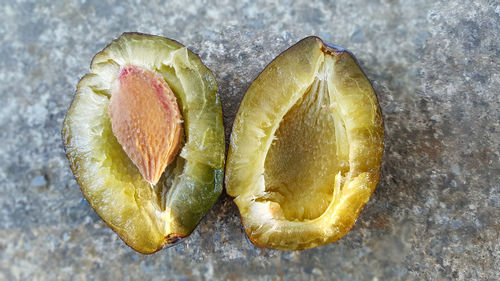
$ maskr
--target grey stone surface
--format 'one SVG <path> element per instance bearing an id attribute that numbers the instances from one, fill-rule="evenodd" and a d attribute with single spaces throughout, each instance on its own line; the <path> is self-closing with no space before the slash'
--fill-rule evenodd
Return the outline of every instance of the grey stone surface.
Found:
<path id="1" fill-rule="evenodd" d="M 216 3 L 196 0 L 187 2 L 86 0 L 76 1 L 17 1 L 3 0 L 0 11 L 0 225 L 0 280 L 405 280 L 500 280 L 500 94 L 500 4 L 496 1 L 414 1 L 410 0 L 288 1 L 278 4 L 273 1 L 221 1 Z M 241 98 L 252 80 L 269 61 L 289 46 L 305 36 L 315 34 L 330 42 L 346 47 L 356 54 L 377 92 L 383 113 L 387 135 L 381 182 L 352 231 L 337 243 L 301 252 L 283 252 L 251 246 L 242 230 L 237 209 L 225 193 L 186 242 L 149 256 L 140 255 L 129 248 L 105 225 L 84 200 L 69 169 L 60 138 L 61 124 L 74 92 L 77 81 L 86 73 L 92 56 L 124 31 L 138 31 L 166 36 L 184 43 L 199 55 L 216 76 L 220 89 L 228 135 Z"/>

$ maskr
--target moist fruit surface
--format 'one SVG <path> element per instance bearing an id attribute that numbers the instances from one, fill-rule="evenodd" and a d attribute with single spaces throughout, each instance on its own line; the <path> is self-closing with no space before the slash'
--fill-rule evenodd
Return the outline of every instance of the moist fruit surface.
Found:
<path id="1" fill-rule="evenodd" d="M 239 109 L 232 131 L 225 181 L 228 194 L 233 196 L 241 214 L 245 231 L 255 245 L 287 250 L 306 249 L 338 240 L 350 230 L 363 207 L 376 187 L 379 178 L 384 136 L 382 119 L 376 96 L 370 83 L 351 54 L 340 47 L 326 45 L 318 37 L 307 37 L 281 54 L 265 68 L 248 89 Z"/>
<path id="2" fill-rule="evenodd" d="M 225 151 L 221 107 L 215 77 L 202 63 L 198 57 L 178 42 L 163 37 L 134 33 L 125 33 L 94 56 L 91 65 L 91 72 L 83 77 L 78 84 L 76 94 L 64 121 L 62 133 L 67 156 L 72 170 L 84 196 L 99 215 L 120 237 L 125 243 L 141 253 L 152 253 L 159 250 L 166 244 L 173 244 L 190 234 L 221 193 Z"/>

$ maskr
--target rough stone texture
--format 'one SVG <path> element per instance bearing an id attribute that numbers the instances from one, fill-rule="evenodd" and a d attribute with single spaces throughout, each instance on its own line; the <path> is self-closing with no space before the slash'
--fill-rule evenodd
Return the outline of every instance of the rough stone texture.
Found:
<path id="1" fill-rule="evenodd" d="M 496 1 L 415 1 L 411 0 L 291 1 L 278 5 L 271 1 L 221 1 L 217 3 L 196 0 L 188 2 L 84 0 L 78 1 L 8 1 L 2 1 L 0 38 L 0 280 L 292 280 L 500 280 L 500 97 L 498 91 L 500 87 L 500 4 Z M 387 137 L 382 176 L 379 186 L 352 231 L 337 243 L 301 252 L 283 252 L 251 246 L 242 230 L 237 209 L 228 196 L 224 194 L 190 238 L 182 244 L 149 256 L 140 255 L 127 247 L 98 217 L 83 198 L 69 169 L 60 138 L 61 123 L 72 98 L 77 81 L 86 73 L 92 56 L 124 31 L 137 31 L 167 36 L 182 42 L 196 52 L 216 75 L 220 89 L 228 135 L 241 98 L 252 80 L 269 61 L 293 43 L 308 35 L 317 34 L 325 40 L 348 48 L 357 56 L 376 89 L 384 116 Z"/>

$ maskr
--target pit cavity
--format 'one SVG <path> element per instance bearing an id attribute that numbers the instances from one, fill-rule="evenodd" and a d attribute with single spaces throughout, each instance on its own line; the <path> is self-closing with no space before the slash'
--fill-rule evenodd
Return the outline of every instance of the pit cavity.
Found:
<path id="1" fill-rule="evenodd" d="M 335 177 L 339 171 L 343 174 L 348 170 L 348 162 L 346 148 L 347 141 L 345 127 L 335 107 L 335 101 L 331 100 L 333 95 L 329 92 L 327 78 L 333 69 L 326 66 L 328 62 L 324 62 L 313 82 L 303 95 L 291 108 L 285 115 L 275 133 L 273 141 L 267 154 L 264 166 L 265 170 L 264 175 L 266 188 L 267 200 L 275 202 L 279 204 L 286 219 L 292 221 L 301 221 L 314 219 L 318 217 L 327 209 L 333 197 Z"/>

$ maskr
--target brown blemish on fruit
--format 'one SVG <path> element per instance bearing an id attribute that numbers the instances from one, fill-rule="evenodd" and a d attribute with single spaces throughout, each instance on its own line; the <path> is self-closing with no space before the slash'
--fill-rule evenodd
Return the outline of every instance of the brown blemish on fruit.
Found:
<path id="1" fill-rule="evenodd" d="M 324 44 L 320 39 L 319 42 L 320 40 L 322 45 L 321 48 L 322 52 L 328 54 L 332 56 L 336 56 L 340 55 L 345 51 L 343 50 L 336 49 L 334 48 Z"/>
<path id="2" fill-rule="evenodd" d="M 168 235 L 165 238 L 166 243 L 169 244 L 174 244 L 178 242 L 180 242 L 181 239 L 185 237 L 184 235 L 178 234 L 173 233 Z"/>
<path id="3" fill-rule="evenodd" d="M 178 152 L 181 141 L 182 131 L 182 119 L 176 99 L 172 91 L 161 75 L 157 73 L 138 66 L 126 66 L 122 70 L 112 87 L 112 93 L 109 107 L 109 111 L 113 133 L 129 157 L 138 168 L 145 180 L 152 184 L 156 184 L 167 166 L 172 162 Z"/>

